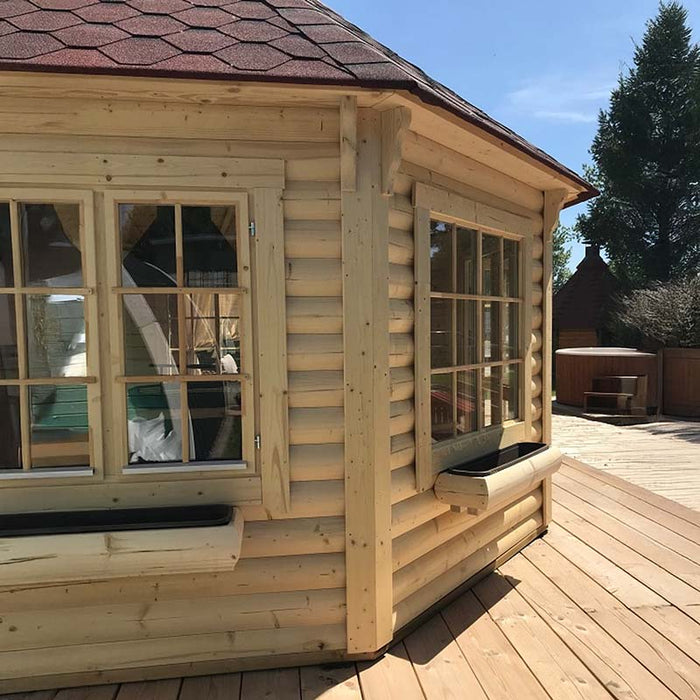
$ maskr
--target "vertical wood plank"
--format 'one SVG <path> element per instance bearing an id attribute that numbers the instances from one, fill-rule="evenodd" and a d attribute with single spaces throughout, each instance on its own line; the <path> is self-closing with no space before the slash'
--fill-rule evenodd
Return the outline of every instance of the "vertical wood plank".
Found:
<path id="1" fill-rule="evenodd" d="M 382 193 L 386 196 L 392 196 L 394 192 L 394 181 L 400 167 L 402 156 L 402 144 L 405 131 L 410 127 L 411 117 L 411 111 L 405 107 L 399 107 L 383 112 L 381 116 L 382 136 Z"/>
<path id="2" fill-rule="evenodd" d="M 543 290 L 542 305 L 543 320 L 542 331 L 542 393 L 541 397 L 542 409 L 542 441 L 548 444 L 552 443 L 552 360 L 553 346 L 552 323 L 553 283 L 553 270 L 552 255 L 553 233 L 559 221 L 559 215 L 567 196 L 566 191 L 562 190 L 545 191 L 543 218 L 543 275 L 542 286 Z M 543 523 L 545 527 L 552 521 L 552 487 L 551 476 L 543 481 Z"/>
<path id="3" fill-rule="evenodd" d="M 341 163 L 341 192 L 355 192 L 357 185 L 357 99 L 353 96 L 342 96 L 340 104 L 340 141 Z"/>
<path id="4" fill-rule="evenodd" d="M 414 359 L 415 399 L 416 480 L 419 493 L 431 488 L 433 484 L 430 396 L 431 373 L 430 368 L 430 213 L 426 208 L 416 207 L 414 217 L 414 270 L 415 284 L 414 307 L 415 318 L 414 325 L 414 335 L 415 355 Z"/>
<path id="5" fill-rule="evenodd" d="M 285 289 L 284 228 L 281 189 L 256 189 L 254 193 L 254 207 L 256 226 L 255 248 L 256 270 L 256 287 L 261 300 L 257 305 L 258 357 L 258 382 L 261 435 L 260 458 L 264 507 L 273 515 L 286 513 L 290 506 L 290 482 L 287 352 Z"/>
<path id="6" fill-rule="evenodd" d="M 551 443 L 552 357 L 553 348 L 552 335 L 552 307 L 553 285 L 552 252 L 552 239 L 554 230 L 558 223 L 560 212 L 567 196 L 566 191 L 562 190 L 545 191 L 545 201 L 543 215 L 543 294 L 542 303 L 543 307 L 542 350 L 543 359 L 542 368 L 542 416 L 543 442 Z"/>
<path id="7" fill-rule="evenodd" d="M 358 184 L 356 193 L 344 193 L 342 200 L 344 346 L 345 378 L 345 477 L 348 652 L 355 653 L 375 651 L 392 638 L 391 508 L 390 499 L 390 428 L 389 330 L 388 200 L 381 195 L 381 115 L 371 110 L 358 110 Z"/>
<path id="8" fill-rule="evenodd" d="M 532 291 L 532 235 L 522 241 L 520 253 L 521 257 L 519 295 L 522 300 L 520 307 L 520 329 L 521 337 L 520 341 L 521 353 L 523 359 L 521 383 L 522 401 L 521 414 L 525 422 L 525 439 L 530 441 L 532 432 L 532 378 L 533 374 L 532 361 L 533 356 L 532 339 L 532 303 L 531 299 Z"/>

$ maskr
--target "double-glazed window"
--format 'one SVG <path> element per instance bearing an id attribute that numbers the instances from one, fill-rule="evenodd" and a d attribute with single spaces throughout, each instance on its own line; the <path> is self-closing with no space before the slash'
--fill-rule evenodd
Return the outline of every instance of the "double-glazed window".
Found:
<path id="1" fill-rule="evenodd" d="M 95 327 L 87 322 L 96 313 L 93 241 L 86 230 L 86 216 L 93 216 L 90 200 L 66 195 L 65 201 L 27 194 L 26 198 L 0 200 L 0 472 L 37 473 L 44 469 L 80 468 L 90 471 L 100 460 L 99 416 Z"/>
<path id="2" fill-rule="evenodd" d="M 430 393 L 431 432 L 433 443 L 439 443 L 520 418 L 520 381 L 522 360 L 519 334 L 522 301 L 520 274 L 520 244 L 516 240 L 433 219 L 430 225 L 430 322 L 431 326 L 430 359 L 431 372 Z"/>
<path id="3" fill-rule="evenodd" d="M 242 290 L 239 281 L 239 254 L 236 207 L 201 204 L 159 203 L 115 201 L 118 233 L 120 278 L 115 289 L 121 344 L 117 379 L 120 389 L 121 422 L 127 426 L 127 460 L 130 465 L 180 464 L 218 462 L 227 465 L 243 461 L 242 398 L 242 376 L 247 370 L 241 350 L 244 333 L 242 317 Z"/>
<path id="4" fill-rule="evenodd" d="M 247 231 L 247 197 L 243 194 L 103 193 L 102 221 L 96 221 L 92 192 L 54 191 L 50 194 L 20 191 L 0 200 L 0 481 L 29 477 L 74 477 L 92 482 L 148 479 L 147 474 L 166 475 L 171 479 L 188 472 L 254 471 L 250 267 Z M 97 251 L 95 230 L 102 232 Z M 103 434 L 102 415 L 108 418 Z"/>

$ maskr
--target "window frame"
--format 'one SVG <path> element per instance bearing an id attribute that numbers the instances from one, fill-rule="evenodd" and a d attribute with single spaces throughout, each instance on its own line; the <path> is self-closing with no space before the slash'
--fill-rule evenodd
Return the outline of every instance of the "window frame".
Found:
<path id="1" fill-rule="evenodd" d="M 414 190 L 415 294 L 415 336 L 416 474 L 418 491 L 432 488 L 437 474 L 445 469 L 498 448 L 526 439 L 531 429 L 530 387 L 532 374 L 531 362 L 532 280 L 531 249 L 535 226 L 533 220 L 423 183 L 416 183 Z M 519 388 L 520 418 L 484 428 L 480 418 L 475 431 L 433 445 L 431 414 L 431 379 L 434 372 L 431 365 L 431 300 L 442 295 L 431 291 L 430 231 L 433 219 L 519 243 L 519 360 Z M 496 298 L 473 295 L 447 295 L 471 298 L 477 302 L 477 328 L 482 326 L 481 303 Z M 482 400 L 481 368 L 477 372 L 477 397 Z M 481 234 L 477 246 L 478 272 L 481 273 Z M 493 364 L 504 366 L 511 362 L 502 359 L 494 363 L 476 363 L 477 367 Z M 481 342 L 483 332 L 477 332 L 477 344 Z M 507 303 L 509 299 L 504 296 L 497 301 Z M 480 359 L 483 352 L 481 347 L 476 359 Z M 503 338 L 503 319 L 499 319 Z M 481 279 L 476 289 L 481 291 Z"/>
<path id="2" fill-rule="evenodd" d="M 118 204 L 143 204 L 177 206 L 230 206 L 235 208 L 238 264 L 238 286 L 234 288 L 182 287 L 163 287 L 159 293 L 178 295 L 181 316 L 184 301 L 191 290 L 201 293 L 239 294 L 241 301 L 241 364 L 244 371 L 228 380 L 240 383 L 242 403 L 242 459 L 237 461 L 170 463 L 147 465 L 130 465 L 128 457 L 127 408 L 124 389 L 112 391 L 112 408 L 114 419 L 113 437 L 110 442 L 107 470 L 116 481 L 177 481 L 188 478 L 253 476 L 257 474 L 255 438 L 256 429 L 253 379 L 255 375 L 254 334 L 251 292 L 251 247 L 248 233 L 249 219 L 248 193 L 242 192 L 143 189 L 139 190 L 109 190 L 104 193 L 105 230 L 107 239 L 108 291 L 110 360 L 109 380 L 124 387 L 131 381 L 142 378 L 126 376 L 123 370 L 124 362 L 122 303 L 121 260 L 121 243 L 119 233 Z M 185 389 L 188 382 L 202 381 L 201 377 L 182 375 L 167 376 L 153 375 L 153 383 L 175 382 Z M 181 420 L 186 420 L 185 414 L 181 411 Z M 182 224 L 176 221 L 176 227 Z"/>
<path id="3" fill-rule="evenodd" d="M 104 459 L 99 358 L 98 310 L 96 266 L 94 194 L 92 190 L 19 187 L 0 187 L 0 202 L 9 204 L 12 247 L 14 287 L 0 287 L 0 294 L 14 294 L 18 363 L 18 379 L 0 380 L 0 386 L 20 386 L 20 422 L 22 463 L 20 469 L 0 469 L 0 488 L 15 485 L 19 486 L 35 480 L 46 486 L 55 483 L 91 483 L 102 479 L 104 474 Z M 59 288 L 62 292 L 73 293 L 84 298 L 86 346 L 86 375 L 81 377 L 65 377 L 29 378 L 26 321 L 26 300 L 28 296 L 47 294 L 51 287 L 30 287 L 16 282 L 23 282 L 22 246 L 19 216 L 19 204 L 77 204 L 79 208 L 79 236 L 83 283 L 83 287 Z M 88 416 L 88 434 L 90 465 L 73 467 L 31 467 L 31 426 L 29 386 L 85 385 L 87 390 Z"/>

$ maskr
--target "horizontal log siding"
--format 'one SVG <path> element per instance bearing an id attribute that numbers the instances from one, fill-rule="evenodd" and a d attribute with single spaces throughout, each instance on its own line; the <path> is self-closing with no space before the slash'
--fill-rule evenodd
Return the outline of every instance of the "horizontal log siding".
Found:
<path id="1" fill-rule="evenodd" d="M 395 628 L 399 629 L 451 591 L 519 543 L 532 537 L 542 525 L 542 488 L 537 489 L 505 508 L 476 515 L 451 512 L 449 506 L 437 500 L 431 490 L 418 494 L 415 487 L 415 444 L 413 432 L 412 396 L 392 393 L 392 424 L 407 429 L 392 438 L 393 465 L 392 494 L 392 520 Z M 541 412 L 542 316 L 541 308 L 542 252 L 542 193 L 465 158 L 428 139 L 409 133 L 404 144 L 402 164 L 396 181 L 396 190 L 390 214 L 389 262 L 413 275 L 413 212 L 411 198 L 415 182 L 423 182 L 532 219 L 539 234 L 532 243 L 534 293 L 532 318 L 533 382 L 532 418 L 534 422 L 533 437 L 539 437 Z M 413 373 L 413 354 L 401 353 L 406 382 Z M 405 322 L 413 319 L 412 298 L 404 298 L 402 302 L 412 304 Z M 413 330 L 411 325 L 400 337 L 411 338 Z M 402 382 L 397 381 L 391 384 L 398 390 Z M 391 334 L 397 346 L 397 335 Z"/>
<path id="2" fill-rule="evenodd" d="M 290 412 L 291 511 L 284 519 L 272 520 L 260 506 L 243 507 L 246 520 L 240 563 L 229 573 L 157 576 L 56 586 L 47 584 L 0 590 L 0 690 L 6 678 L 30 678 L 38 686 L 40 676 L 167 664 L 340 650 L 345 646 L 345 586 L 343 460 L 341 247 L 340 224 L 338 111 L 330 109 L 198 106 L 64 101 L 60 105 L 33 99 L 8 102 L 0 149 L 32 151 L 45 154 L 60 153 L 214 156 L 285 159 L 286 183 L 284 201 Z M 399 305 L 392 311 L 398 339 L 392 345 L 393 365 L 399 369 L 392 385 L 397 400 L 409 399 L 407 367 L 412 356 L 411 311 Z M 402 304 L 406 298 L 406 278 L 397 273 L 395 283 Z"/>

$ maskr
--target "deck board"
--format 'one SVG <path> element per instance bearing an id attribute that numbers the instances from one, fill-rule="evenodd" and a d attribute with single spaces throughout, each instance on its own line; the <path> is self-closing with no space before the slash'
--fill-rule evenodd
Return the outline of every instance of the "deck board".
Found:
<path id="1" fill-rule="evenodd" d="M 549 531 L 419 628 L 377 661 L 328 667 L 320 666 L 21 694 L 2 697 L 15 700 L 259 700 L 410 700 L 462 698 L 538 700 L 575 700 L 700 698 L 700 513 L 574 459 L 566 458 L 563 469 L 553 480 L 553 522 Z"/>

